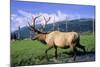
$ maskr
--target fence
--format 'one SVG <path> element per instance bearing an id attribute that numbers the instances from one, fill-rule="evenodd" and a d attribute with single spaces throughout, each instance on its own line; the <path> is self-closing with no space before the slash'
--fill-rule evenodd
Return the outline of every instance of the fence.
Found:
<path id="1" fill-rule="evenodd" d="M 59 30 L 59 31 L 68 32 L 72 31 L 79 32 L 95 32 L 95 20 L 88 18 L 90 19 L 77 19 L 69 21 L 60 21 L 53 24 L 47 24 L 44 30 L 45 32 Z M 31 31 L 26 27 L 22 28 L 21 27 L 19 31 L 17 29 L 16 33 L 17 31 L 16 35 L 19 35 L 17 33 L 20 31 L 20 39 L 28 38 L 32 38 L 34 36 L 34 32 Z M 41 29 L 41 25 L 37 25 L 36 28 Z"/>

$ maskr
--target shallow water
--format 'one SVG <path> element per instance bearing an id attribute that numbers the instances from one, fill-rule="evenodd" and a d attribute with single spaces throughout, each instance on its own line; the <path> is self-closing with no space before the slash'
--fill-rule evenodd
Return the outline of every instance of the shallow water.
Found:
<path id="1" fill-rule="evenodd" d="M 56 63 L 67 63 L 80 62 L 84 62 L 95 61 L 95 53 L 88 53 L 90 54 L 86 54 L 82 55 L 84 54 L 80 55 L 76 55 L 76 58 L 74 62 L 73 57 L 64 56 L 64 55 L 61 56 L 56 59 L 54 58 L 49 60 L 48 62 L 49 64 Z"/>
<path id="2" fill-rule="evenodd" d="M 32 64 L 27 64 L 28 65 L 43 65 L 52 64 L 56 64 L 67 63 L 71 63 L 82 62 L 86 62 L 95 61 L 95 52 L 92 52 L 82 53 L 78 52 L 80 53 L 76 54 L 76 57 L 75 62 L 73 59 L 75 58 L 70 56 L 71 55 L 66 54 L 62 54 L 58 55 L 58 58 L 56 60 L 55 57 L 49 58 L 49 60 L 46 60 L 46 57 L 45 57 L 39 61 L 42 63 L 37 63 L 37 64 L 32 62 Z M 17 66 L 24 66 L 25 64 L 21 64 L 17 65 L 11 65 L 12 67 Z"/>

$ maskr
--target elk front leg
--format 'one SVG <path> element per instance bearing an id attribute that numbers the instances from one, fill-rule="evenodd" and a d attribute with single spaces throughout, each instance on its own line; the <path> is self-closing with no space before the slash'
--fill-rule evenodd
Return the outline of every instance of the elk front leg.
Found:
<path id="1" fill-rule="evenodd" d="M 57 60 L 57 47 L 55 47 L 55 57 Z"/>
<path id="2" fill-rule="evenodd" d="M 48 47 L 50 48 L 46 49 L 45 54 L 46 54 L 46 58 L 49 59 L 47 53 L 52 47 Z"/>

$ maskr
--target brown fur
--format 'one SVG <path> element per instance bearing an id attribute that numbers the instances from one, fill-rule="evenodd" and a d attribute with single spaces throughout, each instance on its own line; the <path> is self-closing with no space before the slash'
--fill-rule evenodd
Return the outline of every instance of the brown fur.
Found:
<path id="1" fill-rule="evenodd" d="M 55 56 L 57 59 L 57 50 L 58 46 L 60 48 L 68 48 L 68 47 L 72 49 L 75 56 L 76 51 L 76 47 L 78 47 L 84 50 L 85 53 L 85 49 L 84 46 L 80 45 L 79 40 L 80 42 L 80 37 L 78 33 L 76 32 L 65 32 L 55 31 L 47 33 L 43 32 L 43 31 L 46 25 L 51 18 L 50 16 L 48 20 L 46 20 L 46 19 L 43 15 L 43 17 L 45 21 L 45 25 L 43 26 L 43 30 L 41 31 L 40 31 L 37 29 L 35 29 L 35 20 L 39 17 L 42 15 L 36 17 L 32 17 L 33 21 L 33 25 L 32 26 L 28 23 L 30 27 L 29 29 L 32 31 L 36 32 L 38 34 L 34 36 L 36 37 L 31 38 L 34 40 L 36 39 L 40 41 L 45 44 L 47 44 L 49 48 L 45 51 L 46 55 L 47 55 L 48 50 L 52 49 L 50 48 L 55 48 Z"/>
<path id="2" fill-rule="evenodd" d="M 68 47 L 72 49 L 75 54 L 76 50 L 76 47 L 78 47 L 84 50 L 85 52 L 85 48 L 84 47 L 80 45 L 79 40 L 80 42 L 80 37 L 78 33 L 76 32 L 64 32 L 56 31 L 52 31 L 54 32 L 46 33 L 39 33 L 35 36 L 36 37 L 32 39 L 36 39 L 42 42 L 43 43 L 47 44 L 49 48 L 44 52 L 47 54 L 48 50 L 52 49 L 50 48 L 55 48 L 56 49 L 55 54 L 56 58 L 57 56 L 57 48 L 68 48 Z"/>

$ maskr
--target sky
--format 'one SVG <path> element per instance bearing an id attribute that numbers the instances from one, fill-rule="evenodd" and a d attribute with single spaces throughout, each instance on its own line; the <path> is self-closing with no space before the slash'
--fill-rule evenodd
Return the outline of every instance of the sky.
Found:
<path id="1" fill-rule="evenodd" d="M 94 18 L 95 16 L 95 6 L 86 5 L 82 5 L 66 4 L 60 4 L 54 3 L 56 4 L 52 3 L 34 2 L 25 2 L 21 1 L 11 0 L 11 31 L 17 30 L 18 28 L 18 26 L 23 27 L 28 25 L 27 22 L 31 22 L 29 23 L 32 24 L 32 16 L 36 17 L 34 16 L 42 15 L 46 17 L 47 20 L 50 16 L 51 17 L 50 21 L 47 23 L 53 23 L 55 20 L 55 22 L 60 21 L 62 21 L 66 19 L 69 20 L 83 18 Z M 38 23 L 41 24 L 45 24 L 45 20 L 44 22 L 43 17 L 41 17 L 37 20 L 41 21 L 37 23 L 38 25 Z"/>

